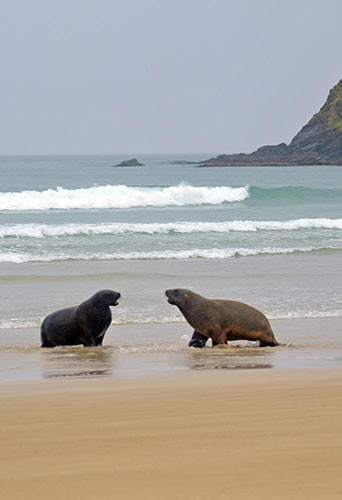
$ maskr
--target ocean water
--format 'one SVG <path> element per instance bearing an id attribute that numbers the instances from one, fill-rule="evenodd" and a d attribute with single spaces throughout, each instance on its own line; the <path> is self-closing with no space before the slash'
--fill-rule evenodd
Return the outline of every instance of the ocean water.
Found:
<path id="1" fill-rule="evenodd" d="M 318 360 L 331 359 L 338 364 L 341 360 L 340 346 L 342 307 L 342 167 L 256 167 L 200 168 L 195 165 L 178 165 L 172 156 L 139 157 L 145 167 L 112 167 L 123 158 L 112 156 L 56 156 L 52 157 L 0 157 L 0 273 L 1 291 L 0 314 L 0 380 L 25 378 L 42 373 L 42 359 L 70 359 L 78 351 L 58 349 L 51 355 L 39 350 L 39 328 L 43 317 L 57 309 L 78 304 L 102 288 L 111 288 L 123 294 L 119 306 L 113 309 L 113 325 L 106 335 L 103 348 L 87 356 L 82 354 L 84 365 L 77 373 L 93 373 L 88 366 L 89 358 L 104 356 L 111 349 L 111 375 L 129 368 L 115 368 L 115 362 L 134 353 L 136 367 L 141 361 L 152 370 L 159 365 L 155 354 L 162 356 L 164 369 L 184 366 L 177 362 L 191 351 L 185 347 L 191 331 L 178 310 L 166 303 L 164 289 L 175 287 L 189 288 L 210 298 L 227 298 L 246 302 L 260 309 L 278 325 L 282 341 L 293 346 L 306 346 L 309 333 L 306 327 L 287 333 L 287 325 L 296 320 L 304 325 L 314 324 L 320 331 L 316 340 L 324 336 L 324 341 L 313 357 Z M 243 346 L 248 356 L 256 356 L 254 346 Z M 294 347 L 287 349 L 286 356 L 291 359 Z M 133 344 L 126 352 L 127 335 Z M 26 368 L 18 371 L 18 358 Z M 201 159 L 193 155 L 184 159 L 195 161 Z M 233 356 L 219 352 L 220 359 Z M 335 346 L 335 355 L 326 352 Z M 203 365 L 212 367 L 211 360 Z"/>

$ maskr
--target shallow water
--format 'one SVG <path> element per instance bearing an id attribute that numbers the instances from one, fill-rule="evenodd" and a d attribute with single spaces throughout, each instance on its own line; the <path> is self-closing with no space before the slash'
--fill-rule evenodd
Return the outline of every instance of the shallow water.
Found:
<path id="1" fill-rule="evenodd" d="M 39 348 L 39 334 L 37 330 L 24 329 L 16 331 L 9 343 L 7 334 L 0 337 L 0 381 L 37 380 L 51 378 L 108 377 L 119 378 L 132 378 L 150 375 L 156 375 L 175 370 L 200 370 L 223 369 L 229 371 L 240 369 L 282 369 L 342 366 L 342 333 L 341 322 L 337 319 L 311 319 L 307 320 L 276 320 L 272 322 L 277 338 L 285 346 L 261 348 L 256 343 L 245 341 L 230 343 L 229 346 L 212 348 L 208 342 L 208 347 L 201 349 L 188 348 L 187 344 L 192 331 L 186 323 L 155 325 L 136 325 L 112 326 L 106 334 L 103 347 L 85 348 L 81 346 L 44 349 Z"/>

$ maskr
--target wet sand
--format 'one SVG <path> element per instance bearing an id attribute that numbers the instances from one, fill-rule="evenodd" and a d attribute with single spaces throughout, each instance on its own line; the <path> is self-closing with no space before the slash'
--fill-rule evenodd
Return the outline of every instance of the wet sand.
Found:
<path id="1" fill-rule="evenodd" d="M 225 349 L 208 347 L 204 349 L 190 349 L 186 346 L 193 331 L 185 321 L 181 323 L 112 325 L 106 334 L 102 348 L 84 348 L 80 346 L 45 349 L 40 348 L 39 328 L 3 330 L 0 336 L 0 382 L 15 382 L 56 378 L 112 377 L 118 380 L 165 373 L 172 371 L 184 371 L 253 369 L 292 369 L 325 367 L 329 368 L 342 367 L 342 335 L 340 318 L 324 318 L 320 319 L 303 319 L 271 320 L 278 341 L 286 345 L 274 348 L 259 348 L 253 344 L 243 347 L 246 342 L 242 341 L 239 348 L 232 345 Z"/>
<path id="2" fill-rule="evenodd" d="M 342 465 L 342 396 L 341 369 L 321 368 L 297 370 L 271 370 L 201 371 L 175 372 L 142 379 L 118 379 L 46 380 L 0 384 L 1 398 L 0 427 L 1 438 L 0 457 L 0 490 L 2 499 L 121 499 L 174 500 L 273 499 L 328 500 L 342 497 L 341 469 Z"/>

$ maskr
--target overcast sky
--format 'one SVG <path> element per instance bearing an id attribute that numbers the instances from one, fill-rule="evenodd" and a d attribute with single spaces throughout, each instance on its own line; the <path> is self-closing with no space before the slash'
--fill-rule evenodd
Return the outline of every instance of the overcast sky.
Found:
<path id="1" fill-rule="evenodd" d="M 0 104 L 0 154 L 203 153 L 225 153 L 248 152 L 262 145 L 288 142 L 323 103 L 330 89 L 342 76 L 342 0 L 1 0 L 0 5 Z"/>

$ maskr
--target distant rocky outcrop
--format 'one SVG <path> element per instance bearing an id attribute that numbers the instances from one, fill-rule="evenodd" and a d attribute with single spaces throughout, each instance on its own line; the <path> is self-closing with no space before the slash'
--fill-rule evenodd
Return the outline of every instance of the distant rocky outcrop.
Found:
<path id="1" fill-rule="evenodd" d="M 330 91 L 327 100 L 323 106 L 298 133 L 292 140 L 289 145 L 282 143 L 278 145 L 270 146 L 264 146 L 249 154 L 237 154 L 227 155 L 223 154 L 205 161 L 201 163 L 201 166 L 247 166 L 268 165 L 272 166 L 293 165 L 342 165 L 342 78 Z"/>
<path id="2" fill-rule="evenodd" d="M 201 161 L 197 161 L 183 160 L 173 160 L 175 161 L 171 161 L 170 164 L 178 166 L 187 166 L 198 165 L 202 163 Z"/>
<path id="3" fill-rule="evenodd" d="M 137 159 L 133 158 L 134 159 L 131 159 L 123 161 L 115 166 L 118 167 L 122 167 L 139 166 L 143 166 Z"/>

